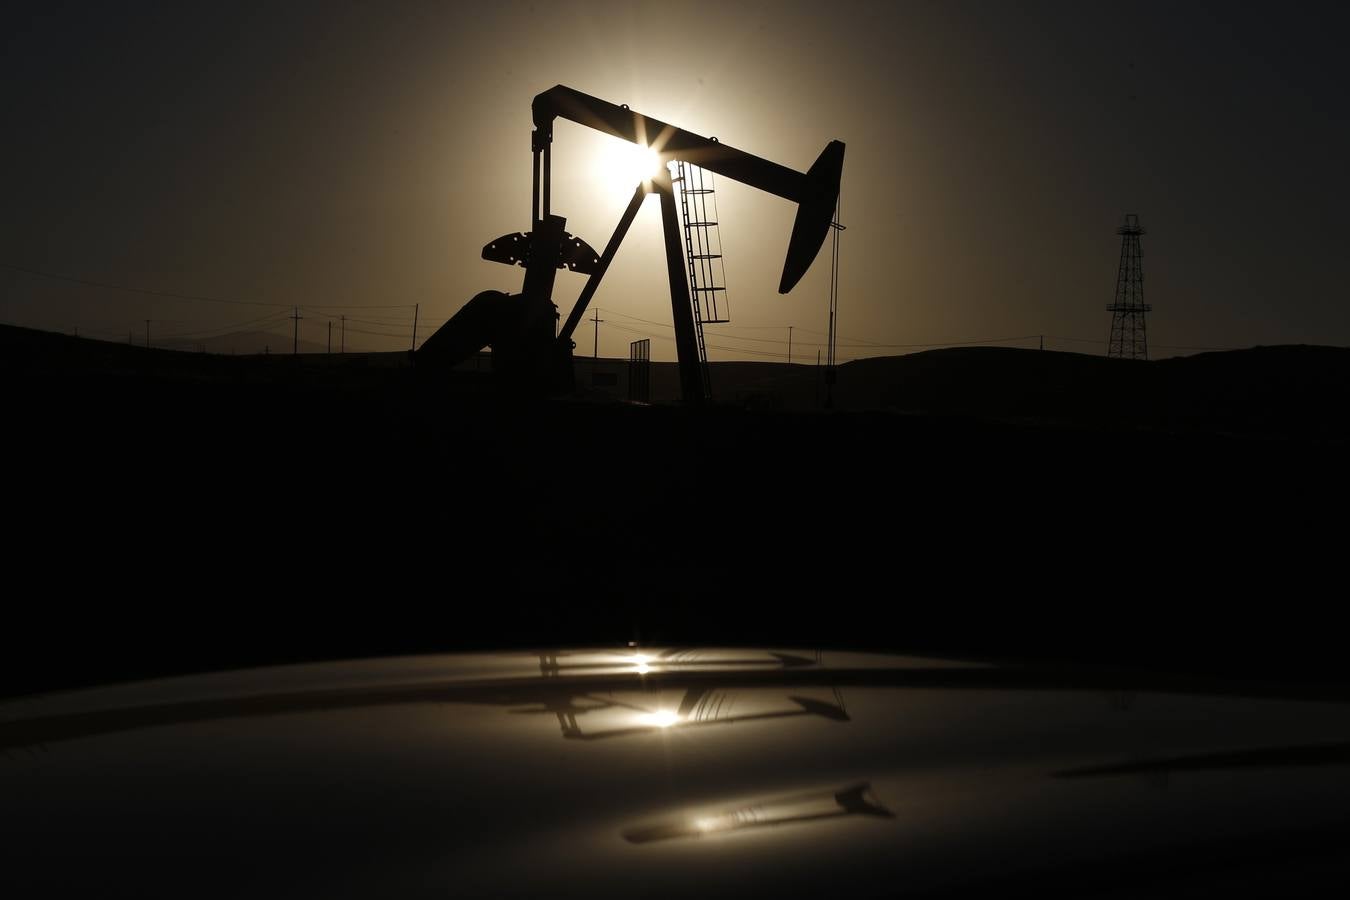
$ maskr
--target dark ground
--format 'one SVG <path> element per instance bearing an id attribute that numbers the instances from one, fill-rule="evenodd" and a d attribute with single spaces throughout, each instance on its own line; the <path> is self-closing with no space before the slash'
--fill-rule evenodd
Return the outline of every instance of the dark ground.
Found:
<path id="1" fill-rule="evenodd" d="M 488 376 L 463 371 L 442 382 L 375 361 L 226 357 L 154 351 L 2 327 L 0 374 L 5 380 L 7 510 L 3 694 L 246 664 L 391 653 L 632 641 L 839 646 L 1154 666 L 1268 678 L 1342 680 L 1350 349 L 1272 348 L 1138 364 L 1032 351 L 955 351 L 857 363 L 840 371 L 840 394 L 888 411 L 793 411 L 787 398 L 774 410 L 520 401 L 499 396 Z"/>

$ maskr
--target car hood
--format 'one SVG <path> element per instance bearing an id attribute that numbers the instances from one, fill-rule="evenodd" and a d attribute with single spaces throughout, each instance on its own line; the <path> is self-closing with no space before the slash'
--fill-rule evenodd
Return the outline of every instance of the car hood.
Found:
<path id="1" fill-rule="evenodd" d="M 1233 889 L 1341 868 L 1350 821 L 1350 707 L 1343 692 L 919 657 L 761 649 L 602 648 L 396 658 L 271 668 L 160 680 L 25 698 L 0 704 L 0 773 L 6 882 L 144 896 L 402 896 L 586 894 L 601 896 L 771 894 L 961 894 L 1018 886 L 1120 895 Z"/>

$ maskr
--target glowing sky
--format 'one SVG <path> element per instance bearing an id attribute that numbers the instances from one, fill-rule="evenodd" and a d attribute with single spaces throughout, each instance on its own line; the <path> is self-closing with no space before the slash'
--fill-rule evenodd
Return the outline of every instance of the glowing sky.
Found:
<path id="1" fill-rule="evenodd" d="M 349 313 L 387 324 L 365 330 L 399 332 L 419 302 L 426 334 L 481 289 L 519 290 L 522 271 L 479 260 L 487 240 L 528 227 L 530 98 L 561 82 L 804 171 L 831 138 L 848 143 L 843 182 L 842 358 L 900 351 L 846 346 L 858 339 L 896 345 L 1042 334 L 1054 349 L 1102 352 L 1120 245 L 1114 230 L 1125 211 L 1140 213 L 1154 356 L 1185 346 L 1245 346 L 1261 343 L 1350 343 L 1350 317 L 1339 272 L 1350 230 L 1346 215 L 1350 134 L 1343 97 L 1345 12 L 1335 9 L 1246 11 L 1242 4 L 928 3 L 528 3 L 497 0 L 472 8 L 452 3 L 35 5 L 6 24 L 0 93 L 6 117 L 0 263 L 150 289 L 281 304 L 389 306 Z M 718 195 L 733 325 L 708 329 L 713 358 L 773 359 L 792 324 L 796 358 L 811 359 L 826 327 L 828 254 L 787 298 L 775 293 L 794 209 L 785 201 L 721 180 Z M 0 269 L 0 322 L 115 336 L 151 317 L 164 332 L 222 327 L 274 313 L 269 308 L 182 302 L 101 290 Z M 650 198 L 599 293 L 601 354 L 626 357 L 628 342 L 650 333 L 656 359 L 673 359 L 669 320 L 657 203 Z M 556 127 L 554 210 L 596 248 L 603 246 L 630 192 L 595 164 L 609 139 L 562 122 Z M 556 297 L 566 314 L 583 278 L 561 273 Z M 404 340 L 352 334 L 353 346 L 395 350 Z M 323 310 L 309 311 L 300 337 L 322 342 Z M 590 325 L 578 330 L 579 352 L 591 353 Z"/>

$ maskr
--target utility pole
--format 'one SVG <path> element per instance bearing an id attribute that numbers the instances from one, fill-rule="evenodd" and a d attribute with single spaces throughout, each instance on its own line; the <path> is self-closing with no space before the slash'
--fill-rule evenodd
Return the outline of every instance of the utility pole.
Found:
<path id="1" fill-rule="evenodd" d="M 598 325 L 606 320 L 598 319 L 598 306 L 594 311 L 592 320 L 595 324 L 595 331 L 593 351 L 593 360 L 598 361 Z"/>
<path id="2" fill-rule="evenodd" d="M 1040 337 L 1040 343 L 1039 348 L 1042 352 L 1044 349 L 1044 336 L 1043 333 Z"/>
<path id="3" fill-rule="evenodd" d="M 341 314 L 341 322 L 340 353 L 345 355 L 345 314 Z"/>
<path id="4" fill-rule="evenodd" d="M 833 219 L 830 224 L 832 235 L 832 255 L 829 300 L 829 329 L 825 376 L 826 392 L 825 409 L 833 409 L 834 386 L 837 379 L 836 360 L 837 338 L 837 317 L 840 251 L 840 234 L 845 228 L 840 221 L 841 215 L 841 202 L 836 198 L 836 207 Z"/>
<path id="5" fill-rule="evenodd" d="M 416 351 L 416 338 L 419 310 L 420 312 L 420 303 L 415 304 L 415 313 L 412 334 L 412 351 Z"/>
<path id="6" fill-rule="evenodd" d="M 146 333 L 145 344 L 146 348 L 150 348 L 150 319 L 146 319 L 145 322 Z"/>
<path id="7" fill-rule="evenodd" d="M 298 306 L 295 306 L 292 317 L 294 325 L 293 338 L 293 355 L 298 355 L 298 321 L 302 318 L 298 312 Z"/>
<path id="8" fill-rule="evenodd" d="M 789 332 L 788 343 L 788 348 L 787 361 L 790 366 L 791 362 L 791 358 L 792 338 L 793 326 L 789 325 L 788 328 Z"/>
<path id="9" fill-rule="evenodd" d="M 326 353 L 331 356 L 331 336 L 332 326 L 331 319 L 327 322 L 327 348 Z"/>
<path id="10" fill-rule="evenodd" d="M 816 405 L 820 406 L 821 400 L 820 396 L 821 388 L 821 353 L 819 349 L 817 351 L 816 374 L 815 382 L 816 384 Z"/>

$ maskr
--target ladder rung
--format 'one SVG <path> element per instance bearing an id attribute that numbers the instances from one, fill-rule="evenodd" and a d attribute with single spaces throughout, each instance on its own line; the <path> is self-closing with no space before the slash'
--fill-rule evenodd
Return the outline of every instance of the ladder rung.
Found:
<path id="1" fill-rule="evenodd" d="M 717 259 L 722 258 L 722 254 L 695 254 L 690 257 L 693 259 Z"/>
<path id="2" fill-rule="evenodd" d="M 714 193 L 714 189 L 709 189 L 701 188 L 697 189 L 693 188 L 686 188 L 683 193 L 694 195 L 705 195 Z"/>
<path id="3" fill-rule="evenodd" d="M 716 226 L 719 224 L 714 221 L 696 221 L 687 223 L 687 227 L 705 227 Z"/>
<path id="4" fill-rule="evenodd" d="M 712 292 L 719 291 L 725 291 L 727 288 L 720 286 L 711 286 L 709 287 L 694 287 L 693 290 L 696 291 Z"/>

